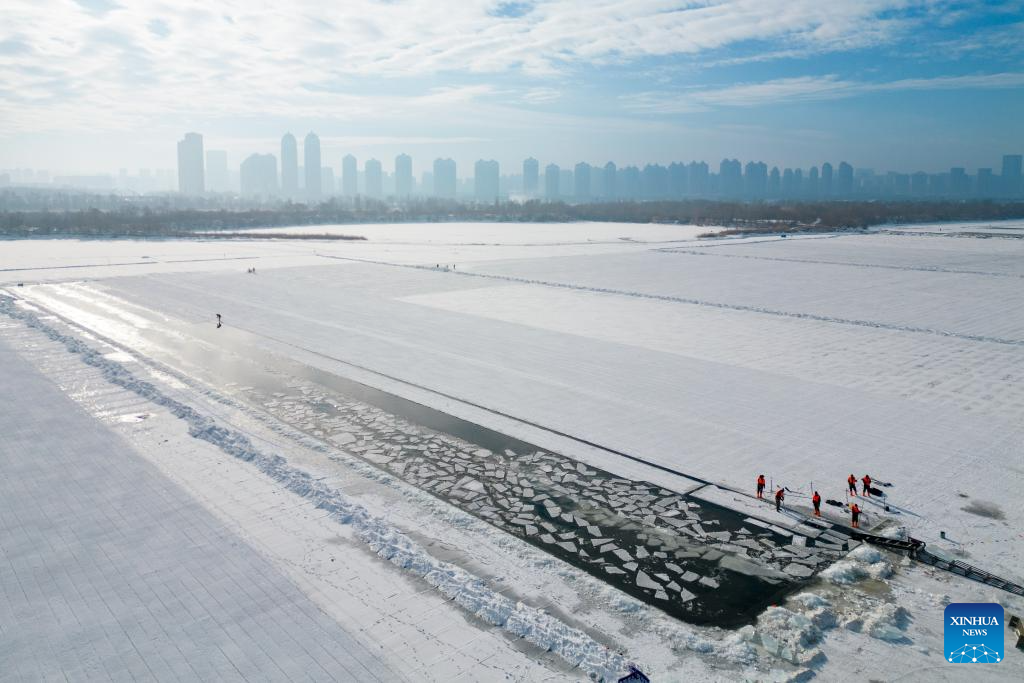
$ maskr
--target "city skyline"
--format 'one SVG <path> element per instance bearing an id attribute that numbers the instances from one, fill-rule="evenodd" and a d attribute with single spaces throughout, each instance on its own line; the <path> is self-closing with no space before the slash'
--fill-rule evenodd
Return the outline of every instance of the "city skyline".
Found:
<path id="1" fill-rule="evenodd" d="M 605 156 L 622 164 L 667 163 L 679 158 L 771 158 L 781 167 L 809 167 L 822 158 L 845 158 L 856 167 L 935 172 L 955 166 L 984 167 L 1024 137 L 1024 24 L 1021 3 L 960 2 L 952 12 L 944 0 L 875 0 L 823 3 L 810 0 L 711 2 L 667 7 L 658 2 L 504 2 L 485 0 L 455 3 L 421 0 L 384 4 L 354 0 L 325 14 L 319 4 L 296 2 L 286 13 L 255 8 L 244 2 L 174 7 L 143 0 L 124 6 L 112 1 L 11 3 L 0 28 L 0 168 L 45 168 L 68 174 L 117 173 L 120 168 L 173 168 L 176 159 L 165 141 L 183 130 L 203 130 L 238 163 L 249 153 L 278 153 L 279 130 L 317 129 L 325 149 L 340 148 L 364 158 L 391 159 L 403 151 L 423 160 L 452 157 L 461 167 L 492 158 L 504 166 L 521 161 L 520 149 L 541 150 L 562 165 Z M 416 176 L 430 167 L 414 165 Z"/>

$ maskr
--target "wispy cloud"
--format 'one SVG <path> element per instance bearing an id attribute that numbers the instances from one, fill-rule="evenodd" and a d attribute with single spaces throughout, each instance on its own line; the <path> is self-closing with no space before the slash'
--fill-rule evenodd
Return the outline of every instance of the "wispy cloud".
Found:
<path id="1" fill-rule="evenodd" d="M 18 97 L 0 100 L 4 129 L 33 130 L 87 124 L 115 127 L 153 115 L 179 113 L 195 117 L 251 113 L 298 116 L 362 116 L 370 99 L 366 84 L 392 84 L 389 96 L 413 108 L 487 97 L 487 86 L 459 86 L 444 90 L 408 84 L 409 80 L 510 73 L 537 80 L 580 67 L 675 55 L 697 56 L 750 41 L 784 43 L 802 51 L 830 51 L 894 40 L 916 19 L 914 10 L 943 0 L 719 0 L 684 2 L 665 0 L 550 0 L 546 2 L 510 2 L 506 0 L 409 0 L 387 3 L 370 0 L 348 0 L 330 7 L 308 0 L 271 5 L 244 0 L 198 1 L 135 0 L 121 4 L 105 0 L 18 0 L 6 4 L 0 30 L 0 82 Z M 521 101 L 536 105 L 557 99 L 556 91 L 541 83 L 526 89 Z M 31 70 L 43 65 L 60 73 L 42 79 Z"/>
<path id="2" fill-rule="evenodd" d="M 744 83 L 718 88 L 688 89 L 681 93 L 645 92 L 622 97 L 622 101 L 633 110 L 661 114 L 673 114 L 705 111 L 718 107 L 755 107 L 770 104 L 781 104 L 847 98 L 875 92 L 883 92 L 994 89 L 1018 88 L 1024 86 L 1024 72 L 1003 72 L 1005 73 L 935 77 L 876 82 L 847 80 L 834 75 L 813 76 L 777 79 L 756 83 Z"/>

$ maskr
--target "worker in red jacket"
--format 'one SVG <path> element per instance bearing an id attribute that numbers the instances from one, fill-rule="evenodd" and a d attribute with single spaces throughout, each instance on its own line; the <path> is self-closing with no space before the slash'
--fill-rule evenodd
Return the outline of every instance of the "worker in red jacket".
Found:
<path id="1" fill-rule="evenodd" d="M 821 498 L 818 492 L 814 491 L 812 498 L 812 502 L 814 510 L 814 516 L 820 517 L 821 515 L 820 510 Z"/>
<path id="2" fill-rule="evenodd" d="M 868 475 L 866 473 L 862 479 L 863 489 L 863 495 L 866 497 L 870 497 L 871 477 Z"/>
<path id="3" fill-rule="evenodd" d="M 757 479 L 756 486 L 756 497 L 760 499 L 763 498 L 763 494 L 765 487 L 765 476 L 762 474 L 760 474 Z"/>
<path id="4" fill-rule="evenodd" d="M 781 506 L 784 499 L 784 490 L 780 487 L 775 494 L 775 503 L 777 511 L 781 511 Z"/>
<path id="5" fill-rule="evenodd" d="M 854 496 L 858 495 L 857 494 L 856 489 L 856 477 L 851 473 L 848 478 L 849 493 Z"/>
<path id="6" fill-rule="evenodd" d="M 852 528 L 859 528 L 859 518 L 861 511 L 858 505 L 855 503 L 851 506 L 852 522 Z"/>

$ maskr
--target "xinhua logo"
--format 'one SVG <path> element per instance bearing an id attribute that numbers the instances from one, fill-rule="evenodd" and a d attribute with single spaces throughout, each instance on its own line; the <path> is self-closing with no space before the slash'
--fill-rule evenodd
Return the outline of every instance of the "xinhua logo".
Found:
<path id="1" fill-rule="evenodd" d="M 945 658 L 950 663 L 999 663 L 1004 655 L 1004 609 L 997 603 L 952 603 L 945 608 L 944 640 Z"/>

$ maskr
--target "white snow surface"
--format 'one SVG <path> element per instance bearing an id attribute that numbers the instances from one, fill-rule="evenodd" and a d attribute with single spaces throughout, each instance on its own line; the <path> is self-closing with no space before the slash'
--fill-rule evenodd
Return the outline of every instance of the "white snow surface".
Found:
<path id="1" fill-rule="evenodd" d="M 750 491 L 759 472 L 791 490 L 779 526 L 796 526 L 812 490 L 846 503 L 845 480 L 849 473 L 891 483 L 884 501 L 862 500 L 862 526 L 922 539 L 935 549 L 1017 582 L 1024 582 L 1024 455 L 1024 239 L 947 236 L 948 226 L 914 226 L 862 235 L 699 240 L 693 227 L 574 224 L 570 226 L 339 226 L 336 231 L 368 235 L 368 242 L 16 242 L 0 246 L 0 279 L 12 294 L 118 342 L 129 355 L 156 356 L 160 350 L 146 326 L 161 325 L 183 338 L 212 326 L 213 312 L 221 312 L 234 338 L 436 407 L 594 464 L 595 449 L 563 435 L 578 437 L 700 479 Z M 821 581 L 735 636 L 692 631 L 678 640 L 693 658 L 707 649 L 736 666 L 758 666 L 753 678 L 784 678 L 812 671 L 824 680 L 841 680 L 852 670 L 871 678 L 858 651 L 905 661 L 908 671 L 939 663 L 943 602 L 1001 600 L 1010 610 L 1024 607 L 1008 594 L 862 546 L 824 572 Z M 144 396 L 187 421 L 194 436 L 252 462 L 280 485 L 329 509 L 384 558 L 415 573 L 483 619 L 561 653 L 567 661 L 602 675 L 621 664 L 578 629 L 489 592 L 471 573 L 422 554 L 417 543 L 288 462 L 259 452 L 252 442 L 181 404 L 163 402 L 172 374 L 139 384 Z M 112 382 L 135 374 L 126 356 L 98 357 Z M 637 602 L 613 591 L 606 595 L 607 610 L 623 614 L 639 609 Z M 600 467 L 634 477 L 637 465 L 601 452 Z M 1023 225 L 1010 222 L 955 231 L 1017 234 Z M 826 518 L 846 524 L 844 510 L 824 505 Z M 657 661 L 632 639 L 633 655 Z M 1008 680 L 1023 668 L 1006 659 Z"/>

